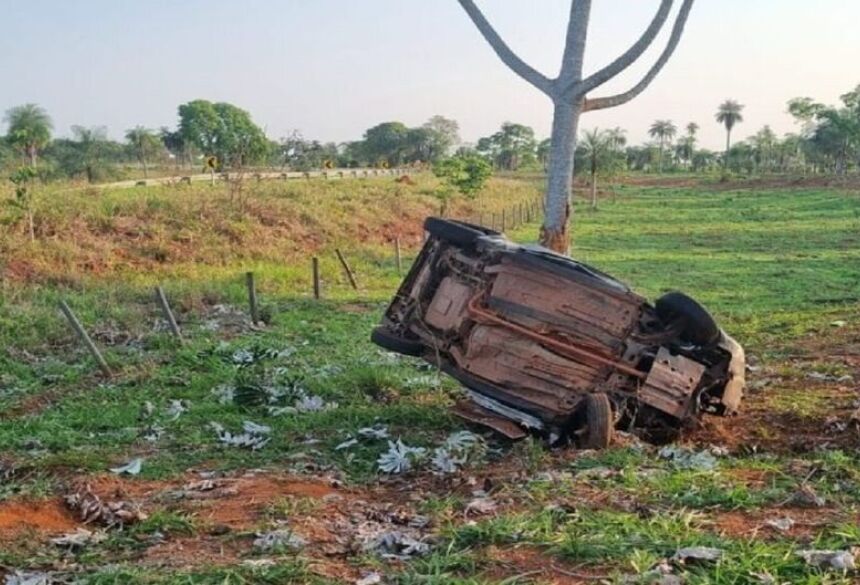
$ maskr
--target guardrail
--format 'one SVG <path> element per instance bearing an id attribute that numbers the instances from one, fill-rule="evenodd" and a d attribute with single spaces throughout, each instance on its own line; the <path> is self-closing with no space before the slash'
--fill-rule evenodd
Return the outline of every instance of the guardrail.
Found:
<path id="1" fill-rule="evenodd" d="M 336 180 L 354 178 L 367 178 L 381 176 L 398 176 L 406 174 L 407 169 L 347 168 L 345 169 L 330 169 L 317 171 L 261 172 L 232 172 L 224 173 L 187 175 L 123 181 L 119 182 L 95 185 L 102 188 L 125 188 L 172 185 L 198 183 L 217 181 L 242 180 L 286 180 L 313 179 Z"/>

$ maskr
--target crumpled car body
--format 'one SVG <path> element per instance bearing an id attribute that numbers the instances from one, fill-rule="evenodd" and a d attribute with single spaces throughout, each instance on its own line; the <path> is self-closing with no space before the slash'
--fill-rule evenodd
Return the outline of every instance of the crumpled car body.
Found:
<path id="1" fill-rule="evenodd" d="M 670 438 L 687 422 L 705 412 L 723 415 L 737 412 L 743 394 L 745 365 L 743 348 L 723 331 L 697 302 L 680 293 L 669 293 L 653 305 L 621 282 L 588 265 L 538 246 L 515 245 L 500 234 L 478 226 L 435 218 L 426 219 L 427 240 L 371 338 L 386 349 L 424 358 L 465 385 L 470 400 L 454 409 L 459 414 L 515 438 L 532 428 L 556 439 L 570 438 L 589 447 L 605 447 L 614 428 L 632 431 L 655 441 Z"/>

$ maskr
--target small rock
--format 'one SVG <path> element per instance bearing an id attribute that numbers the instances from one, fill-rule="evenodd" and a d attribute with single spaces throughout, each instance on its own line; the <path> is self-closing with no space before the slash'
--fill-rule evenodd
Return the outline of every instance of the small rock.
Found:
<path id="1" fill-rule="evenodd" d="M 380 574 L 376 572 L 373 572 L 355 581 L 355 585 L 377 585 L 382 583 L 382 578 Z"/>
<path id="2" fill-rule="evenodd" d="M 847 323 L 846 321 L 842 320 L 835 320 L 829 324 L 833 327 L 839 328 L 844 327 Z"/>
<path id="3" fill-rule="evenodd" d="M 785 518 L 770 519 L 765 522 L 765 524 L 781 532 L 787 532 L 794 526 L 795 522 L 792 518 L 788 517 L 783 517 Z"/>
<path id="4" fill-rule="evenodd" d="M 802 550 L 795 553 L 803 558 L 806 563 L 812 566 L 824 569 L 828 569 L 845 572 L 856 570 L 856 561 L 857 551 L 853 550 L 849 551 L 813 550 Z"/>
<path id="5" fill-rule="evenodd" d="M 714 562 L 720 559 L 725 553 L 720 549 L 709 547 L 687 547 L 678 550 L 673 557 L 674 561 L 686 564 L 689 563 Z"/>

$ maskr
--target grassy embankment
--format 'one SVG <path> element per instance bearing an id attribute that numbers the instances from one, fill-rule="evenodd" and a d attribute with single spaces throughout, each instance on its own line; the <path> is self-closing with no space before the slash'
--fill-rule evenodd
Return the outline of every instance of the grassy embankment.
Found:
<path id="1" fill-rule="evenodd" d="M 416 187 L 382 181 L 259 185 L 247 188 L 244 201 L 199 187 L 77 194 L 41 206 L 37 214 L 38 241 L 31 244 L 17 227 L 0 236 L 5 275 L 0 313 L 0 457 L 15 471 L 0 487 L 0 502 L 59 497 L 70 483 L 138 455 L 145 459 L 141 481 L 181 482 L 189 468 L 231 471 L 262 467 L 274 472 L 334 474 L 357 486 L 372 482 L 383 442 L 366 442 L 349 451 L 334 450 L 356 428 L 382 421 L 408 444 L 431 446 L 460 425 L 441 408 L 457 394 L 455 386 L 414 362 L 380 353 L 366 339 L 398 281 L 390 241 L 397 235 L 410 253 L 420 244 L 420 219 L 438 208 L 431 179 L 419 177 Z M 528 575 L 506 583 L 547 582 L 571 572 L 642 572 L 682 545 L 717 545 L 728 555 L 721 563 L 685 570 L 690 583 L 752 583 L 752 573 L 768 572 L 782 582 L 843 583 L 806 567 L 792 551 L 805 547 L 843 547 L 860 542 L 857 528 L 860 475 L 856 454 L 833 448 L 847 439 L 816 428 L 796 428 L 796 435 L 815 432 L 826 437 L 799 455 L 787 455 L 792 430 L 775 426 L 802 412 L 804 425 L 823 427 L 828 417 L 849 407 L 852 398 L 832 381 L 809 381 L 808 372 L 860 377 L 857 363 L 845 358 L 856 351 L 860 297 L 860 198 L 831 189 L 753 191 L 700 188 L 626 187 L 595 214 L 578 205 L 573 255 L 625 280 L 650 298 L 674 288 L 700 298 L 762 364 L 751 379 L 763 382 L 749 403 L 754 416 L 738 420 L 738 438 L 770 445 L 756 453 L 741 441 L 728 441 L 732 454 L 709 471 L 682 469 L 642 449 L 621 446 L 600 455 L 549 454 L 531 443 L 503 446 L 469 475 L 493 477 L 493 496 L 505 504 L 499 512 L 474 524 L 462 521 L 468 492 L 418 475 L 412 488 L 423 496 L 414 507 L 431 516 L 444 542 L 429 558 L 392 571 L 400 583 L 499 583 L 523 572 Z M 180 506 L 159 502 L 154 520 L 75 557 L 104 582 L 171 582 L 185 578 L 145 561 L 144 535 L 160 529 L 170 539 L 210 539 L 207 522 Z M 339 406 L 322 412 L 269 416 L 263 408 L 221 404 L 213 390 L 243 383 L 301 388 Z M 196 568 L 188 581 L 328 582 L 313 568 L 318 560 L 313 552 L 280 556 L 274 569 Z M 94 333 L 117 374 L 110 382 L 100 378 L 55 309 L 59 298 L 67 299 Z M 208 423 L 237 429 L 245 419 L 272 426 L 273 439 L 265 448 L 252 453 L 220 445 Z M 244 308 L 244 270 L 257 272 L 268 325 L 253 331 L 223 307 Z M 58 562 L 63 555 L 33 539 L 0 548 L 0 565 L 39 566 Z M 150 287 L 162 283 L 176 306 L 188 341 L 180 348 L 159 327 Z M 486 212 L 535 195 L 533 184 L 495 180 L 482 200 Z M 816 513 L 784 506 L 803 477 L 828 503 Z M 322 257 L 325 301 L 310 300 L 309 256 Z M 331 252 L 341 246 L 356 268 L 362 291 L 350 290 Z M 277 351 L 249 369 L 236 367 L 237 350 Z M 761 526 L 765 519 L 794 515 L 799 527 L 783 534 Z M 174 421 L 163 412 L 171 400 L 183 400 L 189 409 Z M 350 569 L 380 566 L 361 554 L 344 560 Z M 475 215 L 475 203 L 454 201 L 452 216 Z M 534 241 L 536 224 L 512 231 L 514 239 Z M 164 431 L 154 443 L 140 435 L 155 423 Z M 266 526 L 274 520 L 270 508 L 252 526 Z M 231 534 L 224 542 L 242 549 L 243 535 Z M 156 413 L 142 420 L 141 409 L 149 401 Z M 118 559 L 125 569 L 97 569 Z"/>

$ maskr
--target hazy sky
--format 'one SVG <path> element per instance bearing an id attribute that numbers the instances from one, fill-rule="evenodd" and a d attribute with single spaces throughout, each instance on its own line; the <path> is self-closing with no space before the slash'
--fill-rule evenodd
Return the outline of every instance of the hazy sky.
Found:
<path id="1" fill-rule="evenodd" d="M 548 99 L 506 69 L 488 47 L 455 0 L 139 0 L 0 0 L 0 110 L 25 102 L 37 102 L 49 110 L 59 134 L 68 134 L 70 125 L 104 125 L 115 138 L 134 125 L 175 126 L 177 104 L 196 98 L 228 101 L 247 109 L 272 139 L 299 128 L 307 138 L 338 141 L 358 138 L 365 129 L 381 121 L 398 120 L 415 126 L 436 113 L 458 119 L 464 140 L 473 141 L 494 131 L 505 120 L 530 124 L 541 138 L 549 133 L 551 107 Z M 807 95 L 828 103 L 860 83 L 860 0 L 697 0 L 676 55 L 644 95 L 623 107 L 584 115 L 582 127 L 625 127 L 632 142 L 644 141 L 648 125 L 656 118 L 672 119 L 680 128 L 691 120 L 700 123 L 702 145 L 719 149 L 724 137 L 713 117 L 716 106 L 727 97 L 747 105 L 736 136 L 745 137 L 767 123 L 780 133 L 794 129 L 784 104 L 791 97 Z M 533 65 L 552 76 L 558 71 L 569 0 L 480 0 L 486 14 L 512 46 Z M 594 0 L 586 66 L 590 71 L 614 58 L 642 32 L 656 9 L 657 0 Z M 651 62 L 662 44 L 659 39 L 642 63 L 605 87 L 603 91 L 625 90 Z"/>

